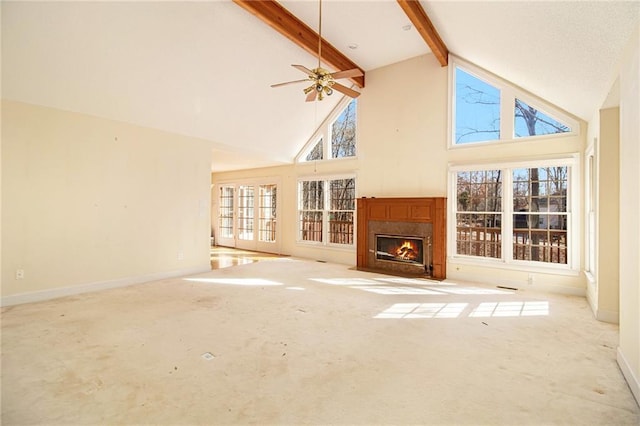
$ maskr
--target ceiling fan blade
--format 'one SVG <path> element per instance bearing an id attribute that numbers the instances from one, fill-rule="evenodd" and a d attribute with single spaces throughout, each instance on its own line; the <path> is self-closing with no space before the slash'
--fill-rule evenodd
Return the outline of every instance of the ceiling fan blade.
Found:
<path id="1" fill-rule="evenodd" d="M 360 94 L 360 93 L 345 86 L 338 83 L 334 83 L 331 87 L 332 87 L 332 89 L 336 90 L 344 94 L 353 98 L 357 98 Z"/>
<path id="2" fill-rule="evenodd" d="M 271 85 L 272 88 L 278 87 L 291 84 L 302 82 L 307 82 L 310 80 L 308 79 L 302 79 L 300 80 L 292 81 L 275 84 Z"/>
<path id="3" fill-rule="evenodd" d="M 318 92 L 314 89 L 309 92 L 306 97 L 306 102 L 312 102 L 316 99 Z"/>
<path id="4" fill-rule="evenodd" d="M 310 76 L 315 76 L 315 73 L 311 70 L 307 68 L 302 65 L 295 65 L 295 64 L 291 66 L 305 73 Z"/>
<path id="5" fill-rule="evenodd" d="M 338 79 L 363 76 L 363 74 L 361 70 L 357 68 L 354 68 L 354 69 L 342 71 L 335 72 L 330 74 L 334 79 Z"/>

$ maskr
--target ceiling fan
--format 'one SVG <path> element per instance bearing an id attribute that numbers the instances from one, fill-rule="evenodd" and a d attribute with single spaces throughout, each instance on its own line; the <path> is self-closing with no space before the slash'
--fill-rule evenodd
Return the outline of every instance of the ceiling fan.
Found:
<path id="1" fill-rule="evenodd" d="M 270 87 L 278 87 L 291 84 L 303 82 L 311 82 L 313 83 L 302 91 L 306 94 L 306 102 L 312 102 L 317 99 L 321 101 L 325 95 L 330 96 L 335 90 L 353 98 L 359 97 L 360 93 L 335 81 L 335 80 L 345 78 L 358 77 L 363 75 L 362 71 L 357 68 L 343 71 L 331 72 L 321 67 L 322 27 L 322 0 L 319 0 L 319 17 L 318 52 L 318 64 L 316 68 L 310 69 L 302 65 L 291 65 L 295 68 L 305 73 L 308 77 L 304 79 L 275 84 Z"/>

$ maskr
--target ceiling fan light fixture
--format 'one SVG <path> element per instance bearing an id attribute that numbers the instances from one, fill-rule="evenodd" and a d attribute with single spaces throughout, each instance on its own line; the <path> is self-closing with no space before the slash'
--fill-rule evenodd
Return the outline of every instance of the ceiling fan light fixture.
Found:
<path id="1" fill-rule="evenodd" d="M 290 84 L 308 81 L 313 83 L 302 91 L 306 96 L 306 102 L 321 101 L 325 95 L 329 96 L 333 94 L 335 90 L 343 94 L 353 98 L 359 97 L 360 93 L 336 82 L 337 79 L 356 77 L 363 75 L 363 71 L 358 68 L 354 68 L 349 70 L 343 70 L 332 72 L 321 67 L 322 51 L 322 0 L 319 0 L 319 9 L 318 13 L 319 17 L 318 50 L 318 62 L 316 68 L 310 69 L 302 65 L 291 65 L 295 68 L 303 72 L 307 75 L 307 79 L 286 82 L 272 85 L 271 87 L 278 87 Z M 355 42 L 348 46 L 352 49 L 359 47 Z"/>

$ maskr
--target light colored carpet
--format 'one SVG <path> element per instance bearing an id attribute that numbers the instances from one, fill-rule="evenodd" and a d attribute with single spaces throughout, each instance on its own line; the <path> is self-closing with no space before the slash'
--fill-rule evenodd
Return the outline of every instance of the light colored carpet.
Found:
<path id="1" fill-rule="evenodd" d="M 347 266 L 281 258 L 217 270 L 197 276 L 163 281 L 2 309 L 2 425 L 41 424 L 99 424 L 104 425 L 153 424 L 418 424 L 519 425 L 524 424 L 639 425 L 640 411 L 616 365 L 617 326 L 595 321 L 584 298 L 394 277 L 351 270 Z M 213 360 L 202 357 L 211 352 Z"/>

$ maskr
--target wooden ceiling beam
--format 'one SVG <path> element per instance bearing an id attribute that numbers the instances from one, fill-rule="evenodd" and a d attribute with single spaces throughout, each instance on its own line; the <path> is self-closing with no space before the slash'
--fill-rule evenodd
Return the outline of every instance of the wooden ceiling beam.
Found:
<path id="1" fill-rule="evenodd" d="M 232 0 L 238 5 L 254 15 L 299 46 L 317 58 L 318 52 L 318 43 L 319 35 L 312 29 L 296 17 L 274 0 Z M 364 72 L 361 68 L 324 39 L 322 39 L 322 60 L 337 71 L 342 71 L 356 68 L 362 71 L 363 75 L 359 77 L 354 77 L 350 79 L 360 88 L 364 88 Z"/>
<path id="2" fill-rule="evenodd" d="M 420 4 L 418 0 L 397 0 L 397 1 L 414 26 L 425 41 L 435 56 L 443 67 L 448 65 L 448 50 L 428 16 Z"/>

